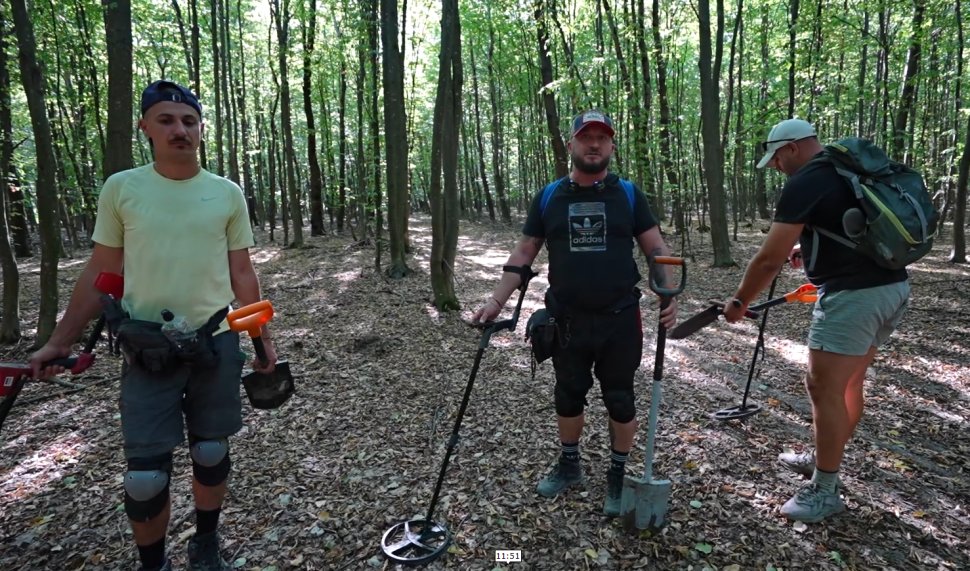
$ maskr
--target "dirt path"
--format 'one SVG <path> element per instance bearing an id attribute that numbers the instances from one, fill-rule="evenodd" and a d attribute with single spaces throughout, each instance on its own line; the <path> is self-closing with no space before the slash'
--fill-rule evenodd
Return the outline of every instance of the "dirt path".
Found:
<path id="1" fill-rule="evenodd" d="M 913 296 L 908 316 L 869 376 L 867 414 L 848 450 L 843 472 L 849 512 L 823 525 L 793 526 L 776 513 L 800 483 L 774 463 L 779 450 L 809 442 L 810 409 L 800 381 L 809 306 L 788 306 L 771 311 L 766 332 L 767 355 L 758 367 L 751 398 L 765 409 L 744 423 L 711 420 L 711 412 L 739 403 L 757 333 L 756 324 L 712 326 L 702 334 L 668 344 L 656 472 L 673 480 L 669 525 L 659 537 L 632 537 L 600 513 L 609 453 L 604 408 L 594 387 L 581 447 L 588 484 L 553 501 L 538 498 L 533 487 L 557 455 L 550 363 L 539 367 L 533 380 L 521 329 L 496 336 L 485 354 L 436 514 L 457 535 L 450 553 L 427 569 L 493 569 L 495 549 L 522 550 L 521 569 L 970 569 L 970 479 L 966 459 L 970 451 L 970 311 L 963 302 L 970 287 L 970 270 L 945 264 L 943 244 L 935 254 L 912 268 Z M 255 254 L 267 297 L 277 306 L 277 344 L 297 375 L 298 395 L 278 411 L 244 410 L 246 427 L 233 441 L 234 470 L 231 495 L 223 514 L 224 549 L 238 569 L 392 569 L 379 555 L 380 534 L 399 519 L 424 515 L 477 345 L 479 335 L 453 315 L 439 315 L 430 305 L 428 219 L 413 219 L 415 276 L 391 283 L 373 273 L 373 250 L 339 237 L 312 238 L 308 249 L 283 251 L 263 241 Z M 65 396 L 60 385 L 29 384 L 0 435 L 0 569 L 133 569 L 135 553 L 121 504 L 122 459 L 117 405 L 118 360 L 107 356 L 79 381 L 91 387 Z M 519 231 L 486 224 L 464 224 L 455 276 L 465 315 L 487 296 Z M 734 290 L 741 269 L 710 269 L 707 236 L 693 236 L 697 260 L 689 262 L 689 287 L 681 299 L 682 318 Z M 190 461 L 184 450 L 176 452 L 170 549 L 179 568 L 194 524 L 189 496 Z M 656 324 L 656 302 L 644 297 L 644 366 L 637 382 L 639 411 L 647 411 Z M 38 291 L 36 262 L 23 263 L 24 322 L 32 325 L 36 308 L 29 293 Z M 738 261 L 746 262 L 764 236 L 755 228 L 743 233 L 733 248 Z M 540 305 L 545 275 L 535 279 L 524 304 L 524 317 Z M 76 259 L 62 264 L 63 301 L 82 264 Z M 802 282 L 797 272 L 785 270 L 777 288 L 786 292 Z M 627 472 L 642 471 L 642 431 Z M 4 361 L 25 356 L 27 343 L 4 350 Z"/>

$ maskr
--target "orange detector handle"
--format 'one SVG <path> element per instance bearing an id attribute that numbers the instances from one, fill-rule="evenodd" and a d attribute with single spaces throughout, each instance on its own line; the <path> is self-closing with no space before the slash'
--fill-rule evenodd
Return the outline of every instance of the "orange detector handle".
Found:
<path id="1" fill-rule="evenodd" d="M 793 302 L 812 303 L 817 301 L 817 287 L 811 283 L 805 284 L 793 291 L 784 295 L 786 302 Z"/>
<path id="2" fill-rule="evenodd" d="M 649 274 L 648 282 L 651 290 L 658 295 L 665 298 L 671 298 L 681 293 L 685 288 L 687 276 L 686 273 L 687 269 L 684 259 L 680 257 L 668 256 L 648 256 Z M 659 271 L 658 266 L 667 265 L 680 266 L 681 272 L 679 283 L 674 287 L 665 287 L 660 284 Z"/>
<path id="3" fill-rule="evenodd" d="M 271 303 L 267 300 L 262 300 L 232 311 L 226 316 L 231 330 L 238 332 L 245 331 L 254 339 L 261 336 L 261 327 L 270 321 L 274 315 L 274 311 Z"/>
<path id="4" fill-rule="evenodd" d="M 684 259 L 680 257 L 668 256 L 656 256 L 652 257 L 653 264 L 654 263 L 666 265 L 671 265 L 684 266 Z"/>

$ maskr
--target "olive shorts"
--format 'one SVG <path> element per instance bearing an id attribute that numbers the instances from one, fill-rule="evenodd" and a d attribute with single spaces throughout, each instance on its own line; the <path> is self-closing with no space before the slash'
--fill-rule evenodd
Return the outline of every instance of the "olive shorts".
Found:
<path id="1" fill-rule="evenodd" d="M 239 431 L 242 426 L 240 386 L 245 354 L 239 350 L 239 333 L 228 331 L 213 337 L 213 344 L 218 356 L 218 364 L 209 368 L 198 368 L 183 364 L 164 374 L 149 373 L 135 365 L 123 364 L 120 406 L 125 459 L 152 457 L 169 452 L 184 441 L 186 426 L 190 434 L 207 440 L 227 437 Z"/>
<path id="2" fill-rule="evenodd" d="M 895 283 L 857 290 L 843 290 L 832 292 L 821 292 L 815 304 L 808 339 L 809 348 L 844 355 L 864 355 L 873 347 L 878 347 L 886 342 L 900 322 L 908 304 L 910 286 L 908 280 Z"/>

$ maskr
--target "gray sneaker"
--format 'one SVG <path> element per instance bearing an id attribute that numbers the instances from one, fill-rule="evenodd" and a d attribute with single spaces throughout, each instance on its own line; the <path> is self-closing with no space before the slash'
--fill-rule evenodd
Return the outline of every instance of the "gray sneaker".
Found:
<path id="1" fill-rule="evenodd" d="M 837 486 L 834 492 L 823 491 L 814 481 L 805 485 L 789 500 L 781 507 L 781 513 L 789 519 L 809 523 L 817 523 L 828 517 L 838 514 L 846 510 L 846 506 L 840 496 L 841 486 Z"/>
<path id="2" fill-rule="evenodd" d="M 606 516 L 615 517 L 620 515 L 621 507 L 621 499 L 624 480 L 624 474 L 621 472 L 617 472 L 611 469 L 607 471 L 607 488 L 603 508 L 603 512 Z"/>
<path id="3" fill-rule="evenodd" d="M 196 535 L 189 540 L 188 547 L 188 571 L 231 571 L 232 569 L 226 561 L 221 556 L 219 552 L 219 540 L 217 532 L 213 532 L 202 535 Z"/>
<path id="4" fill-rule="evenodd" d="M 778 459 L 779 463 L 795 473 L 808 478 L 812 477 L 816 465 L 815 450 L 810 449 L 800 453 L 790 452 L 779 454 Z"/>
<path id="5" fill-rule="evenodd" d="M 537 491 L 539 495 L 548 498 L 554 497 L 567 488 L 571 486 L 584 483 L 581 465 L 579 461 L 568 461 L 561 457 L 557 463 L 548 474 L 537 484 Z"/>

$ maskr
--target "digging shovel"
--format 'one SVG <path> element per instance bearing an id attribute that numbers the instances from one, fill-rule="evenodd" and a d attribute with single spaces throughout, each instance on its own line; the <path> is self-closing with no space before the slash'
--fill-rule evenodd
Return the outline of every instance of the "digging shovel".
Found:
<path id="1" fill-rule="evenodd" d="M 719 316 L 723 315 L 724 304 L 720 302 L 711 302 L 710 306 L 677 326 L 668 333 L 670 339 L 682 339 L 687 337 L 706 326 L 718 320 Z M 784 295 L 749 307 L 745 312 L 745 316 L 754 319 L 759 318 L 762 310 L 778 305 L 791 302 L 814 303 L 817 298 L 817 287 L 810 283 L 800 286 L 795 290 Z"/>
<path id="2" fill-rule="evenodd" d="M 642 478 L 627 475 L 624 480 L 621 501 L 620 517 L 624 527 L 628 530 L 659 530 L 666 522 L 666 515 L 672 483 L 668 480 L 655 480 L 653 476 L 654 449 L 657 430 L 657 420 L 662 393 L 661 388 L 666 332 L 664 325 L 658 320 L 657 343 L 651 395 L 646 451 L 645 470 Z M 669 306 L 673 297 L 683 291 L 686 283 L 686 267 L 682 258 L 668 257 L 655 257 L 650 259 L 650 288 L 661 297 L 661 311 Z M 681 280 L 676 288 L 661 287 L 655 277 L 661 265 L 679 265 L 681 269 Z"/>
<path id="3" fill-rule="evenodd" d="M 287 360 L 276 361 L 274 372 L 268 374 L 257 371 L 253 371 L 242 377 L 242 382 L 252 406 L 259 409 L 275 409 L 282 405 L 295 391 L 293 378 Z M 274 312 L 272 305 L 269 301 L 263 300 L 229 312 L 227 319 L 231 330 L 239 332 L 246 331 L 252 340 L 258 363 L 265 365 L 268 361 L 263 340 L 261 336 L 261 328 L 272 319 Z"/>

